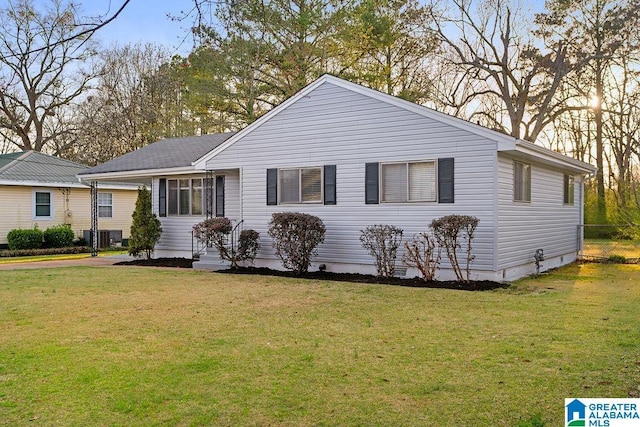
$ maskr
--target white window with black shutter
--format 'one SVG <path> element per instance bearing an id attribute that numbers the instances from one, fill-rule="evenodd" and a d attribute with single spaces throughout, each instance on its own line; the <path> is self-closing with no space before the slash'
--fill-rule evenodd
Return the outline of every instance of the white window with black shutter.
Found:
<path id="1" fill-rule="evenodd" d="M 365 204 L 427 202 L 454 203 L 454 158 L 445 158 L 444 159 L 403 162 L 375 163 L 366 163 L 365 168 Z"/>
<path id="2" fill-rule="evenodd" d="M 293 168 L 267 169 L 267 182 L 266 191 L 267 205 L 306 204 L 316 204 L 335 205 L 337 201 L 336 192 L 336 165 L 324 165 L 326 166 Z"/>
<path id="3" fill-rule="evenodd" d="M 159 178 L 158 195 L 158 214 L 160 217 L 173 216 L 203 216 L 205 213 L 205 180 L 202 178 L 191 178 L 169 179 Z"/>

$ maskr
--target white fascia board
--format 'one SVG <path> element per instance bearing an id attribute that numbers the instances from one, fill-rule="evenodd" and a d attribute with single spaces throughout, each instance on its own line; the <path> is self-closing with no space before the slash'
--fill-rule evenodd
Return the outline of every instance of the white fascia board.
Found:
<path id="1" fill-rule="evenodd" d="M 279 105 L 264 115 L 254 122 L 238 132 L 224 142 L 196 161 L 192 163 L 196 170 L 206 170 L 206 163 L 211 159 L 234 144 L 239 140 L 246 136 L 278 114 L 325 82 L 336 78 L 328 75 L 324 75 L 319 78 Z"/>
<path id="2" fill-rule="evenodd" d="M 144 182 L 145 181 L 155 176 L 176 175 L 181 175 L 204 172 L 204 170 L 198 170 L 191 166 L 187 167 L 151 169 L 146 170 L 128 171 L 110 172 L 91 174 L 78 174 L 77 176 L 79 180 L 83 182 L 96 181 L 130 180 L 130 182 L 142 177 Z"/>
<path id="3" fill-rule="evenodd" d="M 597 168 L 587 163 L 581 161 L 526 141 L 520 140 L 516 144 L 515 151 L 516 153 L 530 156 L 544 163 L 556 166 L 560 168 L 569 170 L 584 175 L 592 175 L 596 173 Z"/>
<path id="4" fill-rule="evenodd" d="M 87 186 L 81 183 L 55 182 L 24 181 L 4 180 L 0 180 L 0 185 L 9 186 L 18 186 L 37 187 L 60 188 L 87 188 Z"/>

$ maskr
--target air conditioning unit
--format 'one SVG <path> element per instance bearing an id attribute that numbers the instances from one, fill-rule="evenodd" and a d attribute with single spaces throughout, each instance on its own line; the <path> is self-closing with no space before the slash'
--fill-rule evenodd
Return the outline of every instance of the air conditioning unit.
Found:
<path id="1" fill-rule="evenodd" d="M 72 224 L 73 216 L 73 215 L 72 211 L 68 210 L 67 209 L 64 213 L 64 223 L 67 224 Z"/>

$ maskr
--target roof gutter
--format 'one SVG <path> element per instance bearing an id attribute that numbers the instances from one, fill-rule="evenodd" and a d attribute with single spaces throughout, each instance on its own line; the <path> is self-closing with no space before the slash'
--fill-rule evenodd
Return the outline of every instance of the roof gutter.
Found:
<path id="1" fill-rule="evenodd" d="M 171 168 L 160 168 L 143 170 L 108 172 L 88 174 L 78 174 L 77 177 L 81 182 L 98 181 L 106 181 L 121 180 L 134 181 L 138 178 L 143 178 L 146 180 L 155 176 L 162 175 L 179 175 L 187 173 L 193 173 L 202 172 L 197 170 L 192 165 L 187 167 Z"/>

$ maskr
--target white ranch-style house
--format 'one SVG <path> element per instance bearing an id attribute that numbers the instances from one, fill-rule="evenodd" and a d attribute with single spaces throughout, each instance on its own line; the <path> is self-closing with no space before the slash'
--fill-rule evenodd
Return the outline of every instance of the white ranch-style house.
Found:
<path id="1" fill-rule="evenodd" d="M 155 212 L 160 218 L 164 232 L 154 254 L 158 257 L 191 257 L 192 249 L 191 227 L 209 216 L 225 216 L 259 232 L 261 246 L 255 265 L 281 269 L 266 231 L 273 212 L 296 211 L 316 215 L 324 221 L 327 231 L 311 269 L 324 263 L 328 271 L 375 273 L 375 261 L 360 244 L 360 231 L 370 224 L 388 224 L 403 228 L 405 239 L 426 230 L 433 219 L 451 214 L 472 215 L 480 219 L 473 243 L 472 279 L 511 280 L 536 272 L 535 251 L 544 250 L 542 271 L 575 261 L 583 243 L 579 228 L 583 221 L 583 181 L 596 170 L 590 165 L 533 144 L 433 110 L 326 74 L 240 132 L 163 140 L 78 174 L 83 181 L 127 180 L 151 185 Z M 208 254 L 193 266 L 213 269 L 221 265 L 215 253 Z M 447 279 L 454 277 L 444 256 L 438 278 Z M 405 273 L 409 277 L 419 274 L 411 269 Z"/>

